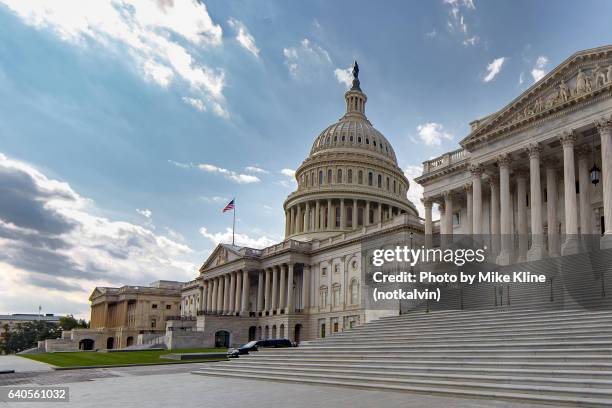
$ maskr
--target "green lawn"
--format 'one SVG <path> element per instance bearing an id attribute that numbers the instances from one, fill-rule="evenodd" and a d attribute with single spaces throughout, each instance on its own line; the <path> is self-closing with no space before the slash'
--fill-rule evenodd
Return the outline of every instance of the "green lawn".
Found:
<path id="1" fill-rule="evenodd" d="M 165 354 L 182 353 L 217 352 L 222 352 L 228 350 L 224 348 L 197 348 L 193 349 L 150 351 L 118 352 L 107 353 L 97 352 L 73 352 L 47 353 L 27 355 L 20 356 L 59 367 L 77 367 L 103 365 L 162 363 L 174 362 L 172 360 L 160 359 L 160 356 Z M 188 360 L 188 362 L 208 361 L 217 359 L 204 359 L 202 360 Z"/>

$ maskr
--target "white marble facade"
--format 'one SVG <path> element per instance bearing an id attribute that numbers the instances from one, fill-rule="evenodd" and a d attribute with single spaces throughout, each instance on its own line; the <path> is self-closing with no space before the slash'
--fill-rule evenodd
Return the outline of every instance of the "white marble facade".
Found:
<path id="1" fill-rule="evenodd" d="M 461 148 L 425 162 L 422 176 L 416 179 L 424 188 L 423 201 L 428 209 L 437 204 L 441 211 L 441 220 L 436 231 L 442 234 L 491 234 L 512 238 L 501 240 L 496 259 L 500 265 L 578 252 L 580 236 L 602 236 L 601 247 L 609 247 L 612 228 L 612 45 L 575 53 L 501 110 L 471 123 L 471 133 L 460 142 Z M 591 183 L 591 171 L 594 166 L 602 170 L 597 184 Z M 434 233 L 430 214 L 425 227 L 427 233 Z M 508 258 L 512 251 L 516 257 Z"/>

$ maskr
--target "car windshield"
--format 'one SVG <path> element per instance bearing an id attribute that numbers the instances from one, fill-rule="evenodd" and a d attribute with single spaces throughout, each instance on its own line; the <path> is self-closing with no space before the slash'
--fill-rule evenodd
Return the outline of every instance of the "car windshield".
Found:
<path id="1" fill-rule="evenodd" d="M 250 341 L 252 342 L 249 342 L 242 346 L 243 347 L 252 347 L 258 342 L 254 341 Z"/>

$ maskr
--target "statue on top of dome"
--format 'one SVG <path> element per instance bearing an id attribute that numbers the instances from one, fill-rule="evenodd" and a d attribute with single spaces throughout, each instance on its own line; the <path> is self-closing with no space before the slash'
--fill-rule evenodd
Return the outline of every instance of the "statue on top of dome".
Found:
<path id="1" fill-rule="evenodd" d="M 351 90 L 357 90 L 361 91 L 360 86 L 360 82 L 358 77 L 359 73 L 359 67 L 357 61 L 355 60 L 352 68 L 352 72 L 353 78 Z"/>

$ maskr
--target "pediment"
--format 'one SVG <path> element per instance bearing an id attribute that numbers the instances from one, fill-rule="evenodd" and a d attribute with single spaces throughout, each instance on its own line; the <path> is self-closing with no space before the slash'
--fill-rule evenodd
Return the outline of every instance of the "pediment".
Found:
<path id="1" fill-rule="evenodd" d="M 479 141 L 486 140 L 493 136 L 545 117 L 579 103 L 595 97 L 603 93 L 609 93 L 612 89 L 612 46 L 607 46 L 576 53 L 550 72 L 504 108 L 482 120 L 472 122 L 472 132 L 460 142 L 463 147 L 468 149 Z"/>
<path id="2" fill-rule="evenodd" d="M 241 258 L 243 257 L 240 252 L 240 247 L 234 247 L 230 245 L 222 244 L 218 244 L 214 251 L 211 254 L 200 269 L 200 272 L 217 267 Z"/>

